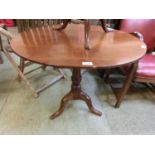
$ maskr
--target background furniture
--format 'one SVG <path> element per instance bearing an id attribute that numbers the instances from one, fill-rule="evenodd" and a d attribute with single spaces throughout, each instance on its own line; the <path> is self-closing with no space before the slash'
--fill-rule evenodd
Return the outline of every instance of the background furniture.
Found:
<path id="1" fill-rule="evenodd" d="M 0 64 L 4 63 L 3 62 L 3 59 L 1 53 L 3 49 L 2 39 L 0 35 Z M 0 22 L 0 27 L 6 29 L 6 28 L 5 24 L 1 23 Z"/>
<path id="2" fill-rule="evenodd" d="M 72 68 L 72 79 L 71 91 L 66 95 L 62 98 L 60 107 L 51 117 L 52 119 L 57 117 L 64 111 L 66 104 L 68 100 L 73 100 L 80 99 L 85 101 L 90 111 L 95 114 L 100 116 L 101 112 L 95 109 L 93 105 L 89 96 L 82 91 L 80 83 L 82 78 L 81 75 L 80 70 L 84 68 L 88 69 L 105 68 L 116 67 L 131 63 L 133 67 L 132 67 L 130 71 L 131 77 L 135 66 L 135 62 L 145 55 L 146 49 L 145 44 L 133 36 L 127 33 L 119 31 L 104 33 L 100 27 L 96 26 L 91 27 L 92 31 L 90 33 L 92 40 L 91 44 L 92 48 L 90 50 L 84 49 L 83 45 L 84 43 L 84 36 L 83 38 L 84 30 L 84 26 L 80 24 L 70 24 L 67 28 L 62 31 L 56 31 L 51 28 L 53 27 L 43 27 L 39 28 L 31 29 L 31 31 L 25 31 L 19 34 L 9 42 L 14 52 L 20 56 L 28 60 L 36 62 L 41 64 L 64 68 Z M 42 35 L 38 35 L 39 32 Z M 145 48 L 141 48 L 142 45 Z"/>
<path id="3" fill-rule="evenodd" d="M 14 26 L 14 22 L 13 19 L 0 19 L 0 25 L 3 24 L 7 26 L 8 27 L 13 27 Z"/>
<path id="4" fill-rule="evenodd" d="M 5 28 L 3 29 L 7 29 L 7 27 L 13 27 L 14 25 L 14 21 L 11 19 L 0 19 L 0 27 Z M 0 64 L 4 63 L 3 62 L 3 61 L 2 57 L 1 52 L 3 49 L 3 45 L 1 35 L 0 37 Z"/>
<path id="5" fill-rule="evenodd" d="M 122 20 L 119 20 L 119 23 L 117 28 L 120 30 L 130 33 L 141 40 L 144 40 L 147 46 L 147 53 L 144 57 L 139 60 L 132 78 L 131 76 L 131 80 L 125 82 L 125 85 L 123 86 L 125 89 L 125 91 L 119 94 L 118 99 L 116 103 L 115 107 L 119 107 L 123 98 L 130 86 L 132 81 L 140 82 L 148 86 L 152 89 L 155 86 L 151 83 L 155 83 L 155 58 L 154 53 L 152 53 L 155 48 L 155 20 L 153 19 L 126 19 Z M 125 66 L 127 67 L 120 68 L 124 75 L 127 76 L 128 76 L 128 71 L 130 67 L 131 66 Z M 109 71 L 109 72 L 106 76 L 106 78 L 108 78 L 110 74 L 111 71 Z M 134 32 L 139 32 L 137 33 L 132 33 Z"/>
<path id="6" fill-rule="evenodd" d="M 26 19 L 26 20 L 19 19 L 18 21 L 17 19 L 17 27 L 19 32 L 28 31 L 32 28 L 47 26 L 51 23 L 50 20 L 45 20 L 41 19 L 33 20 Z M 49 82 L 45 84 L 41 87 L 35 90 L 32 86 L 30 88 L 33 92 L 34 96 L 38 96 L 40 92 L 44 90 L 50 86 L 51 85 L 58 81 L 64 77 L 64 75 L 61 69 L 58 69 L 58 70 L 60 73 L 60 75 L 56 76 L 57 77 L 51 79 L 51 81 L 49 81 Z M 24 75 L 24 71 L 25 67 L 27 67 L 31 65 L 32 63 L 31 61 L 27 61 L 27 60 L 21 57 L 20 56 L 20 61 L 19 68 L 21 72 L 19 75 L 19 79 L 23 79 L 25 81 L 26 77 L 24 79 L 22 78 L 26 75 Z M 34 71 L 39 68 L 41 68 L 39 67 L 35 69 L 34 69 L 28 72 L 31 73 L 33 71 Z M 10 52 L 12 52 L 12 49 L 8 48 L 6 49 Z M 44 69 L 47 67 L 44 65 L 42 67 Z M 28 80 L 26 80 L 26 83 L 28 83 Z M 30 86 L 31 84 L 29 83 L 28 85 Z M 21 77 L 21 73 L 23 74 Z M 12 59 L 11 61 L 13 61 Z M 19 71 L 18 72 L 19 74 Z"/>
<path id="7" fill-rule="evenodd" d="M 0 64 L 4 63 L 3 62 L 2 55 L 1 56 L 2 46 L 2 40 L 0 35 Z"/>
<path id="8" fill-rule="evenodd" d="M 84 22 L 84 37 L 85 41 L 84 44 L 84 48 L 89 50 L 91 47 L 90 42 L 90 38 L 91 24 L 91 20 L 89 19 L 85 19 L 83 20 Z M 60 25 L 59 23 L 54 29 L 57 30 L 62 30 L 66 28 L 69 23 L 69 22 L 73 21 L 70 19 L 63 19 Z M 102 19 L 98 20 L 100 21 L 101 26 L 104 31 L 104 32 L 108 32 L 108 30 L 106 26 L 106 20 Z"/>
<path id="9" fill-rule="evenodd" d="M 19 32 L 27 31 L 31 29 L 31 28 L 35 28 L 40 27 L 47 26 L 55 24 L 59 22 L 59 20 L 45 19 L 17 19 L 17 27 Z M 41 88 L 37 89 L 36 92 L 37 94 L 47 88 L 51 85 L 58 81 L 62 78 L 64 77 L 63 71 L 60 69 L 57 70 L 60 72 L 60 76 L 55 77 L 54 79 L 45 85 Z M 32 63 L 27 62 L 29 63 L 25 63 L 26 60 L 25 59 L 20 57 L 20 63 L 19 67 L 22 72 L 24 73 L 24 68 L 30 65 Z M 43 65 L 42 68 L 45 69 L 46 67 L 46 65 Z"/>

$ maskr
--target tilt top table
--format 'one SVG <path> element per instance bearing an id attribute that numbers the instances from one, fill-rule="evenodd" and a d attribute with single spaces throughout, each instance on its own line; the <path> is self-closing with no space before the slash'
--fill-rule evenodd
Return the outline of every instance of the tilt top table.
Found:
<path id="1" fill-rule="evenodd" d="M 120 31 L 107 32 L 106 34 L 101 27 L 95 26 L 91 26 L 90 36 L 91 38 L 91 49 L 88 50 L 83 47 L 84 41 L 84 30 L 83 25 L 79 24 L 70 24 L 65 30 L 59 31 L 53 30 L 51 26 L 46 26 L 29 30 L 21 33 L 11 40 L 10 44 L 14 52 L 21 57 L 34 62 L 51 66 L 63 68 L 68 68 L 72 69 L 72 83 L 70 92 L 62 98 L 60 108 L 49 118 L 53 119 L 61 114 L 64 110 L 66 104 L 68 100 L 74 100 L 79 99 L 84 100 L 88 107 L 91 112 L 101 117 L 102 113 L 93 107 L 93 105 L 89 96 L 81 90 L 80 82 L 82 77 L 80 71 L 83 68 L 90 69 L 103 68 L 107 68 L 116 67 L 127 64 L 135 64 L 141 57 L 145 55 L 146 51 L 146 47 L 144 43 L 137 38 L 127 33 Z M 131 67 L 131 77 L 132 75 L 132 71 L 135 67 Z"/>

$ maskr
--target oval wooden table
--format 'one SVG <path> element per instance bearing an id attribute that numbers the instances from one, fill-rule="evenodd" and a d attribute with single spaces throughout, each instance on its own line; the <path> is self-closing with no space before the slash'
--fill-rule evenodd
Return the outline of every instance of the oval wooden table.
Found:
<path id="1" fill-rule="evenodd" d="M 130 81 L 133 74 L 133 70 L 135 69 L 136 63 L 141 57 L 145 55 L 146 51 L 146 47 L 144 43 L 137 38 L 131 35 L 121 31 L 117 31 L 109 32 L 105 33 L 101 27 L 95 26 L 91 26 L 90 36 L 91 38 L 91 49 L 89 50 L 84 49 L 84 30 L 83 25 L 79 24 L 78 25 L 70 24 L 67 28 L 61 31 L 57 31 L 48 26 L 32 29 L 28 31 L 18 34 L 15 38 L 11 40 L 10 44 L 14 52 L 18 55 L 28 60 L 42 64 L 63 68 L 72 68 L 72 83 L 70 92 L 62 98 L 61 103 L 59 108 L 50 118 L 52 119 L 60 115 L 64 110 L 66 104 L 68 100 L 74 100 L 79 99 L 84 100 L 88 107 L 91 112 L 101 117 L 102 113 L 93 107 L 93 105 L 89 96 L 81 90 L 80 81 L 81 83 L 81 75 L 80 70 L 83 68 L 89 69 L 96 68 L 108 68 L 121 66 L 129 63 L 133 64 L 128 78 Z"/>

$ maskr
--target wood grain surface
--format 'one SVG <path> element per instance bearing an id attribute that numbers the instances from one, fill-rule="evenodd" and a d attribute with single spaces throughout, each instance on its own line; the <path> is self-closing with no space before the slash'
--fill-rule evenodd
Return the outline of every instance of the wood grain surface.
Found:
<path id="1" fill-rule="evenodd" d="M 31 61 L 39 63 L 58 67 L 71 68 L 77 67 L 82 68 L 104 68 L 120 66 L 121 65 L 131 63 L 139 59 L 146 54 L 146 45 L 141 41 L 137 38 L 129 34 L 122 31 L 116 31 L 105 33 L 101 27 L 95 26 L 91 26 L 90 34 L 91 48 L 92 49 L 88 50 L 84 49 L 84 26 L 80 24 L 76 25 L 77 24 L 69 24 L 66 29 L 62 31 L 58 31 L 54 30 L 49 26 L 44 26 L 39 28 L 35 28 L 21 33 L 17 35 L 14 39 L 12 39 L 10 43 L 12 48 L 16 54 Z"/>

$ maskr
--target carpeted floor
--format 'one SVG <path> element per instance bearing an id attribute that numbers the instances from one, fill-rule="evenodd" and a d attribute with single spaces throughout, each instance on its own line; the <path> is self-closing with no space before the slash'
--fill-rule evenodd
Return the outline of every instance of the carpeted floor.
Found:
<path id="1" fill-rule="evenodd" d="M 0 66 L 0 134 L 90 134 L 135 134 L 155 134 L 155 98 L 151 92 L 145 87 L 134 89 L 134 91 L 130 91 L 125 97 L 120 108 L 116 110 L 113 106 L 116 100 L 109 86 L 104 83 L 95 70 L 88 71 L 82 75 L 82 89 L 90 96 L 95 107 L 103 112 L 103 116 L 99 117 L 90 113 L 87 108 L 84 102 L 79 100 L 69 102 L 67 107 L 61 116 L 54 120 L 50 120 L 49 116 L 58 109 L 61 98 L 69 91 L 71 82 L 70 79 L 71 74 L 70 70 L 65 69 L 64 72 L 68 79 L 63 79 L 52 86 L 40 94 L 39 98 L 34 98 L 29 90 L 23 82 L 18 82 L 17 78 L 17 74 L 3 54 L 4 64 Z M 58 73 L 49 66 L 46 71 L 38 70 L 35 73 L 28 75 L 28 78 L 33 85 L 37 87 Z M 18 61 L 17 57 L 14 55 L 12 56 Z M 15 29 L 9 30 L 16 33 Z"/>

